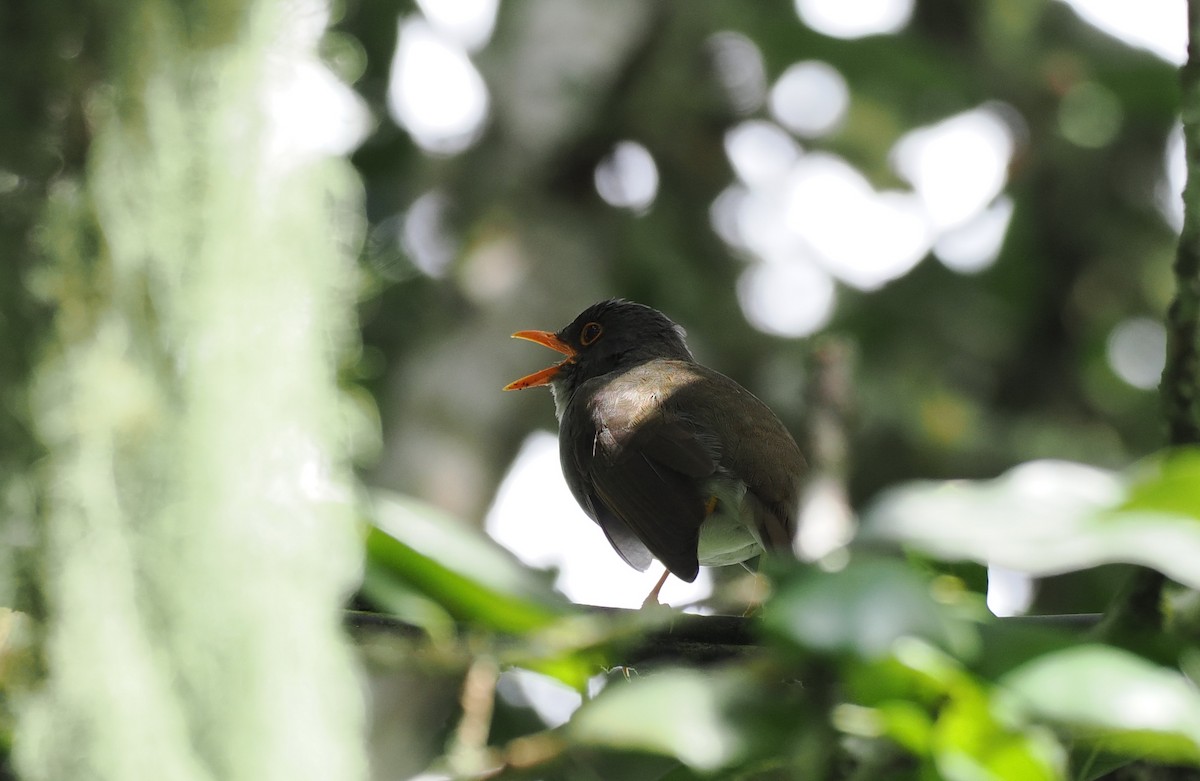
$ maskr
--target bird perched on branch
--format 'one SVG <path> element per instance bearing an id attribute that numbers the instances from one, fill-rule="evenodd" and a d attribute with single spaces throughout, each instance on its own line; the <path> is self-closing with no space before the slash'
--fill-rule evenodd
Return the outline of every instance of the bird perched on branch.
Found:
<path id="1" fill-rule="evenodd" d="M 742 563 L 766 551 L 791 550 L 805 461 L 795 441 L 773 411 L 735 381 L 696 362 L 685 343 L 684 330 L 656 309 L 617 298 L 592 305 L 559 332 L 528 330 L 512 334 L 565 354 L 563 361 L 510 383 L 505 391 L 550 385 L 559 422 L 560 459 L 567 484 L 584 511 L 599 524 L 614 549 L 631 567 L 644 572 L 655 558 L 668 568 L 646 601 L 654 602 L 669 572 L 691 583 L 700 567 Z"/>

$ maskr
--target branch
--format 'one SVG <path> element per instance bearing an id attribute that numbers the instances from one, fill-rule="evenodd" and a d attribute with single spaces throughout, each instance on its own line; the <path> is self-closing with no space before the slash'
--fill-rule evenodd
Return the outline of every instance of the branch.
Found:
<path id="1" fill-rule="evenodd" d="M 742 654 L 760 644 L 754 619 L 737 616 L 707 616 L 679 613 L 671 617 L 668 625 L 648 632 L 623 650 L 618 664 L 629 667 L 647 663 L 680 662 L 699 664 L 722 661 Z M 360 642 L 370 637 L 386 637 L 408 640 L 423 640 L 427 635 L 421 627 L 389 615 L 357 610 L 346 610 L 344 621 L 353 636 Z M 617 617 L 635 615 L 638 610 L 593 606 L 578 606 L 592 615 Z"/>
<path id="2" fill-rule="evenodd" d="M 620 665 L 630 667 L 652 663 L 675 662 L 693 664 L 705 664 L 723 661 L 752 652 L 762 644 L 755 617 L 698 615 L 679 613 L 666 628 L 651 631 L 621 654 Z M 421 628 L 394 617 L 363 611 L 347 610 L 345 616 L 345 623 L 357 639 L 373 634 L 409 639 L 423 638 L 426 634 Z M 1072 632 L 1087 631 L 1098 624 L 1100 614 L 1065 614 L 1061 615 L 1027 616 L 995 619 L 996 623 L 1005 626 L 1032 625 Z M 634 614 L 637 610 L 580 605 L 581 610 L 597 615 L 616 616 Z"/>
<path id="3" fill-rule="evenodd" d="M 1171 445 L 1200 444 L 1200 347 L 1197 340 L 1200 335 L 1200 56 L 1196 49 L 1200 36 L 1200 0 L 1188 0 L 1188 11 L 1190 35 L 1188 60 L 1181 69 L 1181 99 L 1183 128 L 1188 174 L 1183 196 L 1184 220 L 1174 267 L 1176 295 L 1167 315 L 1167 353 L 1160 389 L 1164 402 L 1169 441 Z"/>
<path id="4" fill-rule="evenodd" d="M 1175 296 L 1166 316 L 1167 350 L 1160 387 L 1169 445 L 1178 446 L 1200 443 L 1200 268 L 1200 53 L 1196 48 L 1200 39 L 1200 0 L 1188 0 L 1189 43 L 1187 60 L 1180 71 L 1182 119 L 1187 172 L 1187 180 L 1183 194 L 1184 219 L 1174 264 Z M 1133 637 L 1159 631 L 1163 625 L 1162 590 L 1166 580 L 1162 574 L 1149 568 L 1138 568 L 1110 609 L 1101 634 L 1114 637 Z"/>

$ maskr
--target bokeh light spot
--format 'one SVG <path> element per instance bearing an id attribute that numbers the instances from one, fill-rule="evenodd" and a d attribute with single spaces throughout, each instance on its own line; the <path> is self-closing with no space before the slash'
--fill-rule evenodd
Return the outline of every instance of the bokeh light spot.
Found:
<path id="1" fill-rule="evenodd" d="M 813 30 L 832 37 L 847 39 L 859 38 L 871 35 L 896 33 L 903 29 L 911 18 L 914 4 L 913 0 L 796 0 L 795 6 L 800 19 Z"/>
<path id="2" fill-rule="evenodd" d="M 762 55 L 754 41 L 741 33 L 726 31 L 715 34 L 708 40 L 707 44 L 719 82 L 724 88 L 734 110 L 741 114 L 748 114 L 758 109 L 763 103 L 766 93 L 766 78 Z"/>
<path id="3" fill-rule="evenodd" d="M 710 222 L 716 234 L 732 248 L 746 248 L 747 244 L 739 223 L 749 195 L 748 191 L 742 184 L 733 184 L 720 193 L 714 201 L 709 210 Z"/>
<path id="4" fill-rule="evenodd" d="M 1181 232 L 1184 216 L 1182 194 L 1187 177 L 1185 149 L 1182 125 L 1177 122 L 1168 137 L 1164 148 L 1163 159 L 1164 170 L 1162 180 L 1157 189 L 1157 199 L 1160 211 L 1168 225 L 1177 233 Z"/>
<path id="5" fill-rule="evenodd" d="M 417 4 L 426 18 L 434 28 L 469 51 L 476 51 L 488 42 L 494 28 L 499 0 L 417 0 Z"/>
<path id="6" fill-rule="evenodd" d="M 1111 368 L 1123 380 L 1136 388 L 1151 389 L 1158 385 L 1164 367 L 1166 351 L 1166 333 L 1162 324 L 1149 318 L 1138 317 L 1128 319 L 1118 324 L 1110 333 L 1107 344 L 1107 357 Z"/>
<path id="7" fill-rule="evenodd" d="M 939 236 L 934 245 L 934 252 L 943 265 L 955 271 L 966 274 L 979 272 L 991 266 L 999 255 L 1013 214 L 1014 206 L 1012 199 L 1002 195 L 993 204 L 966 223 Z"/>
<path id="8" fill-rule="evenodd" d="M 1110 90 L 1097 82 L 1084 81 L 1075 85 L 1062 98 L 1058 113 L 1059 128 L 1064 137 L 1076 145 L 1087 148 L 1098 148 L 1108 145 L 1116 136 L 1121 126 L 1123 115 L 1120 103 Z"/>
<path id="9" fill-rule="evenodd" d="M 657 194 L 659 181 L 657 168 L 652 156 L 645 146 L 633 141 L 620 141 L 611 153 L 598 164 L 595 173 L 595 184 L 597 191 L 604 200 L 611 205 L 630 209 L 636 212 L 645 211 L 652 203 Z"/>
<path id="10" fill-rule="evenodd" d="M 741 123 L 727 132 L 725 138 L 725 150 L 735 172 L 742 181 L 751 186 L 762 186 L 785 177 L 801 153 L 799 147 L 784 129 L 773 123 L 763 120 L 751 120 Z"/>
<path id="11" fill-rule="evenodd" d="M 390 115 L 410 133 L 416 143 L 426 151 L 443 154 L 452 154 L 464 150 L 478 138 L 488 111 L 489 99 L 484 82 L 462 47 L 433 29 L 427 22 L 417 19 L 401 19 L 395 54 L 391 65 L 387 101 Z"/>
<path id="12" fill-rule="evenodd" d="M 1176 65 L 1182 65 L 1186 58 L 1188 27 L 1186 0 L 1140 0 L 1134 3 L 1123 0 L 1065 0 L 1082 18 L 1099 29 L 1131 45 L 1146 49 Z"/>
<path id="13" fill-rule="evenodd" d="M 926 209 L 933 226 L 940 231 L 961 225 L 972 219 L 1000 193 L 1007 180 L 1007 169 L 1014 150 L 1014 141 L 1008 126 L 998 114 L 985 107 L 956 115 L 934 125 L 914 130 L 902 137 L 893 150 L 893 164 L 898 173 L 913 185 Z"/>
<path id="14" fill-rule="evenodd" d="M 315 61 L 292 63 L 290 67 L 273 69 L 271 87 L 265 98 L 266 109 L 272 125 L 267 154 L 275 161 L 285 166 L 306 162 L 313 157 L 346 154 L 360 144 L 370 130 L 371 118 L 364 101 L 326 66 Z"/>
<path id="15" fill-rule="evenodd" d="M 781 74 L 770 91 L 769 104 L 772 115 L 784 126 L 801 137 L 812 138 L 822 136 L 837 128 L 846 116 L 850 101 L 850 93 L 845 80 L 837 69 L 826 63 L 818 61 L 807 61 L 793 64 Z"/>
<path id="16" fill-rule="evenodd" d="M 420 196 L 410 207 L 403 217 L 401 232 L 401 244 L 412 263 L 428 276 L 439 278 L 444 275 L 457 250 L 455 243 L 447 229 L 445 216 L 448 205 L 446 197 L 439 192 L 431 191 Z"/>
<path id="17" fill-rule="evenodd" d="M 801 337 L 816 332 L 828 322 L 832 315 L 836 299 L 835 285 L 829 274 L 815 264 L 798 259 L 783 263 L 756 263 L 744 270 L 737 284 L 738 299 L 747 320 L 756 328 L 767 333 L 789 337 Z"/>
<path id="18" fill-rule="evenodd" d="M 845 282 L 865 290 L 874 289 L 906 273 L 929 252 L 932 238 L 920 204 L 913 195 L 901 193 L 876 193 L 858 170 L 834 155 L 812 154 L 804 157 L 792 170 L 785 209 L 787 224 L 816 252 L 827 269 Z"/>

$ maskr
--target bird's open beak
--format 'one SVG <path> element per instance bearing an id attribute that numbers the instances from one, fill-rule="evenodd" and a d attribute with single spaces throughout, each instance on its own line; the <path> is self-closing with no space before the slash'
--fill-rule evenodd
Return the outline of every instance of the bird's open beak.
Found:
<path id="1" fill-rule="evenodd" d="M 554 377 L 564 366 L 575 358 L 577 352 L 569 345 L 552 332 L 533 330 L 525 330 L 512 334 L 512 338 L 522 339 L 534 342 L 557 351 L 567 356 L 565 360 L 552 366 L 521 378 L 505 386 L 504 390 L 517 390 L 540 386 L 548 385 Z"/>

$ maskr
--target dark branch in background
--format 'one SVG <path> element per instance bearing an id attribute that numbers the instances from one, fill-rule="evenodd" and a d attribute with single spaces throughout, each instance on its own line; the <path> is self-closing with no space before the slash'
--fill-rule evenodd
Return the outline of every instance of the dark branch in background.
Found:
<path id="1" fill-rule="evenodd" d="M 1181 69 L 1181 109 L 1186 160 L 1187 180 L 1183 194 L 1184 219 L 1174 264 L 1175 296 L 1166 316 L 1167 348 L 1160 390 L 1163 401 L 1169 446 L 1200 444 L 1200 274 L 1200 51 L 1196 51 L 1200 33 L 1200 0 L 1188 0 L 1189 43 L 1187 60 Z M 1137 570 L 1106 616 L 1103 633 L 1119 641 L 1163 629 L 1162 595 L 1165 577 L 1157 571 L 1143 568 Z"/>
<path id="2" fill-rule="evenodd" d="M 1161 385 L 1170 445 L 1200 444 L 1200 357 L 1197 340 L 1200 335 L 1200 54 L 1196 50 L 1200 26 L 1200 1 L 1188 0 L 1188 12 L 1190 36 L 1188 60 L 1181 69 L 1181 106 L 1188 175 L 1183 195 L 1184 219 L 1174 267 L 1176 294 L 1167 316 L 1167 353 Z"/>
<path id="3" fill-rule="evenodd" d="M 856 520 L 847 490 L 847 476 L 850 471 L 850 421 L 854 413 L 854 379 L 856 356 L 852 342 L 840 337 L 827 335 L 815 345 L 808 362 L 809 380 L 805 395 L 808 425 L 801 442 L 801 449 L 808 461 L 808 473 L 798 516 L 798 527 L 794 547 L 801 560 L 817 561 L 849 544 L 855 533 Z"/>

